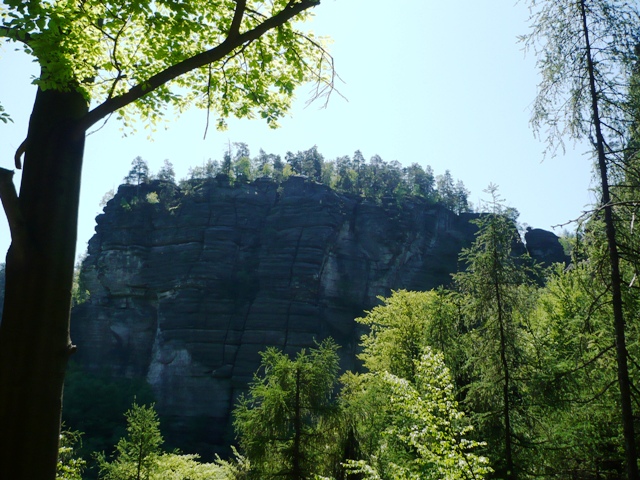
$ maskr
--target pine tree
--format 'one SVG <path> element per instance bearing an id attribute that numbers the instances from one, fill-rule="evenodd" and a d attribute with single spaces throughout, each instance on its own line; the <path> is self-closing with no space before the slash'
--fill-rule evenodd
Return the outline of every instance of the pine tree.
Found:
<path id="1" fill-rule="evenodd" d="M 138 186 L 148 181 L 149 177 L 149 168 L 147 162 L 139 156 L 136 156 L 132 162 L 131 168 L 128 174 L 124 179 L 125 183 L 134 185 Z"/>
<path id="2" fill-rule="evenodd" d="M 173 165 L 168 159 L 165 159 L 163 165 L 157 175 L 157 179 L 165 181 L 175 183 L 175 173 Z"/>

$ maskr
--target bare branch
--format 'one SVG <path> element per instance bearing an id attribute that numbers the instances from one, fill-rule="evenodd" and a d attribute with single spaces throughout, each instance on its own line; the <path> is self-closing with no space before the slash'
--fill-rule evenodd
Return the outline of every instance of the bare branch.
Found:
<path id="1" fill-rule="evenodd" d="M 14 158 L 15 166 L 17 169 L 21 169 L 21 159 L 22 155 L 26 152 L 27 144 L 27 140 L 29 139 L 25 139 L 18 148 L 15 153 Z"/>
<path id="2" fill-rule="evenodd" d="M 298 32 L 297 36 L 310 43 L 321 52 L 320 65 L 318 69 L 312 69 L 302 58 L 298 57 L 315 79 L 315 91 L 311 98 L 306 103 L 306 107 L 319 98 L 325 97 L 323 108 L 327 108 L 331 93 L 336 92 L 342 98 L 348 102 L 347 98 L 339 92 L 335 86 L 335 79 L 342 80 L 334 68 L 334 58 L 322 45 L 307 35 Z M 330 64 L 331 78 L 327 79 L 323 78 L 321 74 L 322 63 L 326 61 Z"/>

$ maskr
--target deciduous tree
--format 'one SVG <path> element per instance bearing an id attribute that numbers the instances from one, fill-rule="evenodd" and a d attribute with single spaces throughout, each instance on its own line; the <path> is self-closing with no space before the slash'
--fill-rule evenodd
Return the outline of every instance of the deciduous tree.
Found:
<path id="1" fill-rule="evenodd" d="M 458 310 L 449 293 L 443 290 L 423 292 L 401 290 L 394 292 L 389 298 L 380 298 L 384 303 L 369 311 L 365 317 L 355 320 L 369 327 L 368 333 L 362 336 L 363 351 L 359 356 L 367 370 L 376 372 L 385 371 L 414 382 L 416 365 L 426 346 L 432 347 L 443 354 L 448 366 L 455 368 L 460 360 L 459 317 Z"/>
<path id="2" fill-rule="evenodd" d="M 346 373 L 341 380 L 344 385 L 341 395 L 350 443 L 346 464 L 349 472 L 367 479 L 434 479 L 481 478 L 489 471 L 487 459 L 474 453 L 474 449 L 479 444 L 466 439 L 472 430 L 457 405 L 453 383 L 443 355 L 435 349 L 442 348 L 455 363 L 457 332 L 457 308 L 444 291 L 416 292 L 398 291 L 358 321 L 371 327 L 370 333 L 363 337 L 361 358 L 368 371 L 363 374 Z"/>
<path id="3" fill-rule="evenodd" d="M 12 243 L 7 257 L 5 301 L 0 333 L 0 477 L 15 480 L 54 479 L 59 435 L 62 386 L 67 359 L 74 349 L 69 337 L 69 320 L 84 139 L 88 129 L 114 114 L 128 126 L 138 116 L 152 123 L 159 119 L 167 104 L 179 112 L 192 104 L 214 112 L 221 127 L 228 116 L 264 118 L 271 126 L 288 110 L 295 87 L 312 79 L 330 91 L 332 86 L 332 61 L 319 39 L 298 29 L 294 21 L 305 20 L 320 0 L 195 0 L 187 2 L 146 0 L 130 2 L 117 1 L 47 2 L 8 0 L 0 3 L 0 41 L 20 45 L 40 66 L 36 96 L 26 139 L 15 155 L 18 168 L 24 153 L 24 168 L 19 196 L 13 187 L 11 170 L 0 169 L 0 196 L 9 221 Z"/>

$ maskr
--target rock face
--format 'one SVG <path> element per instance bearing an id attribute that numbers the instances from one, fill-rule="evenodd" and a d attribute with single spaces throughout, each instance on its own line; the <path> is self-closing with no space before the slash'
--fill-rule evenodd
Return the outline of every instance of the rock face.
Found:
<path id="1" fill-rule="evenodd" d="M 138 186 L 123 185 L 97 218 L 96 235 L 91 239 L 81 273 L 81 286 L 90 292 L 89 300 L 75 308 L 72 315 L 72 339 L 79 346 L 76 360 L 91 371 L 110 369 L 113 375 L 147 379 L 157 396 L 157 408 L 177 445 L 222 445 L 231 443 L 230 413 L 239 393 L 245 390 L 260 362 L 259 352 L 272 345 L 291 353 L 331 335 L 340 345 L 343 368 L 353 368 L 360 331 L 353 319 L 377 303 L 377 296 L 390 294 L 391 289 L 425 290 L 449 283 L 461 248 L 472 243 L 476 226 L 468 222 L 475 214 L 457 215 L 440 206 L 418 201 L 378 205 L 340 194 L 323 185 L 295 176 L 279 186 L 266 178 L 243 186 L 230 187 L 224 177 L 184 191 L 171 184 L 156 181 Z"/>
<path id="2" fill-rule="evenodd" d="M 533 229 L 528 226 L 525 236 L 526 247 L 529 255 L 537 260 L 544 266 L 549 266 L 554 263 L 560 263 L 569 264 L 570 258 L 565 253 L 559 239 L 554 233 L 540 229 Z"/>
<path id="3" fill-rule="evenodd" d="M 476 228 L 467 221 L 472 215 L 458 216 L 441 207 L 420 202 L 379 206 L 341 195 L 324 186 L 295 176 L 280 186 L 266 179 L 235 188 L 215 179 L 186 193 L 171 185 L 154 182 L 139 186 L 123 185 L 97 218 L 96 234 L 90 241 L 81 276 L 82 286 L 90 292 L 90 300 L 74 309 L 72 338 L 79 347 L 76 359 L 88 369 L 110 368 L 115 375 L 146 378 L 157 395 L 159 412 L 170 421 L 170 430 L 178 437 L 197 422 L 206 442 L 223 442 L 232 406 L 260 364 L 259 352 L 272 345 L 291 353 L 331 335 L 341 344 L 343 367 L 352 367 L 360 334 L 353 319 L 376 304 L 378 295 L 388 295 L 392 289 L 429 289 L 449 282 L 461 248 L 471 242 Z"/>

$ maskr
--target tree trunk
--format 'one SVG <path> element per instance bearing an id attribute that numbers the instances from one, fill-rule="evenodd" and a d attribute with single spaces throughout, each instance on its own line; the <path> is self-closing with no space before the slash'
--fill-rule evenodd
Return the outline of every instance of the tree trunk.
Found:
<path id="1" fill-rule="evenodd" d="M 6 260 L 6 284 L 4 310 L 0 327 L 0 424 L 0 478 L 15 480 L 55 480 L 61 415 L 64 374 L 68 358 L 73 349 L 69 335 L 69 320 L 75 252 L 84 134 L 76 132 L 76 121 L 87 112 L 88 106 L 83 96 L 74 91 L 38 90 L 29 126 L 24 169 L 19 197 L 15 205 L 21 218 L 13 222 L 12 241 Z"/>
<path id="2" fill-rule="evenodd" d="M 605 220 L 605 227 L 610 263 L 610 272 L 617 364 L 618 381 L 621 395 L 621 411 L 627 468 L 627 479 L 632 480 L 639 480 L 635 439 L 633 413 L 631 397 L 631 383 L 629 378 L 625 332 L 625 325 L 621 287 L 622 283 L 619 262 L 620 258 L 617 248 L 615 227 L 609 189 L 607 162 L 605 151 L 605 144 L 599 111 L 598 93 L 596 88 L 594 68 L 585 2 L 580 0 L 580 8 L 586 51 L 586 58 L 589 81 L 593 120 L 593 124 L 596 135 L 596 145 L 598 164 L 602 193 L 602 202 Z"/>
<path id="3" fill-rule="evenodd" d="M 301 387 L 301 367 L 298 365 L 295 372 L 296 373 L 294 413 L 294 439 L 292 465 L 292 473 L 291 478 L 294 480 L 303 480 L 303 476 L 301 464 L 302 456 L 301 447 L 302 425 Z"/>
<path id="4" fill-rule="evenodd" d="M 510 372 L 507 357 L 507 348 L 505 318 L 500 285 L 499 272 L 502 267 L 498 258 L 498 252 L 499 246 L 497 242 L 497 232 L 495 232 L 495 226 L 492 226 L 493 246 L 493 285 L 495 296 L 500 337 L 500 360 L 504 377 L 503 382 L 503 417 L 505 432 L 504 442 L 505 448 L 506 476 L 508 480 L 514 479 L 517 477 L 515 473 L 513 456 L 512 435 L 510 403 Z"/>

